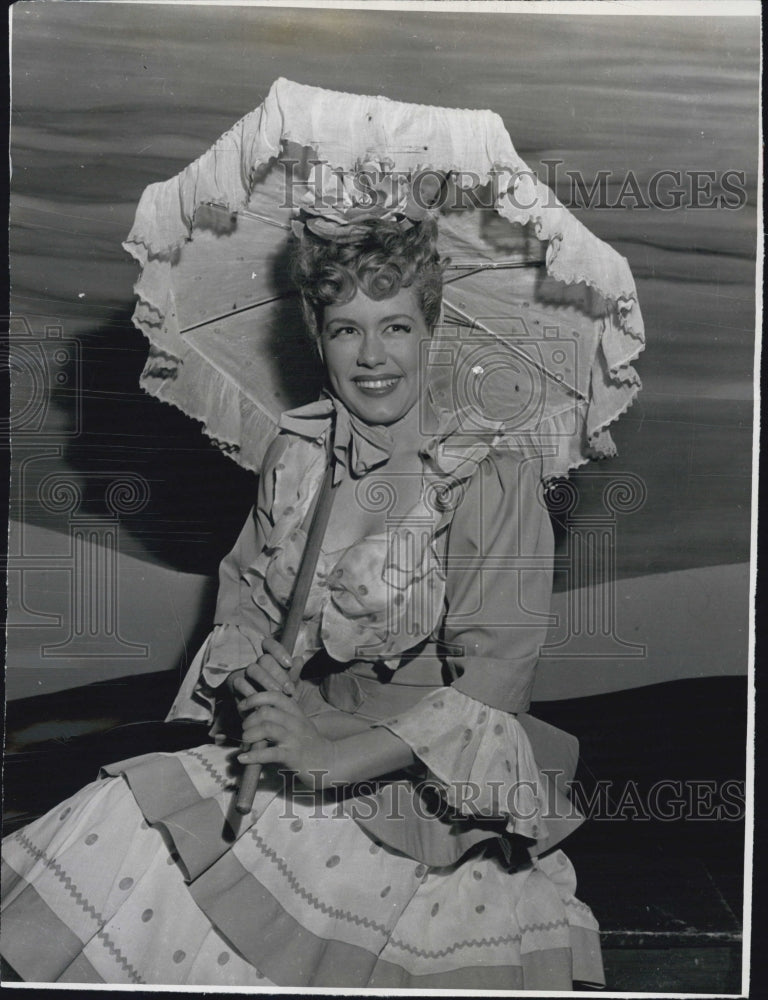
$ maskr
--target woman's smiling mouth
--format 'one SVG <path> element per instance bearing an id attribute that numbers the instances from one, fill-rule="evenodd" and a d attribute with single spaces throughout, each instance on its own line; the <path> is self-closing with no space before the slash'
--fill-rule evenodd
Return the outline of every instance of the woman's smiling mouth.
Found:
<path id="1" fill-rule="evenodd" d="M 384 395 L 393 390 L 400 382 L 402 376 L 396 375 L 397 376 L 379 377 L 357 377 L 352 380 L 358 389 L 367 394 L 376 395 Z"/>

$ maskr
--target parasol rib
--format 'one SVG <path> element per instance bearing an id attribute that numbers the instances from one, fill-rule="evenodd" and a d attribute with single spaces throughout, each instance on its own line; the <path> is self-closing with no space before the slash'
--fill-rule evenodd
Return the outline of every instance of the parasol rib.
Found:
<path id="1" fill-rule="evenodd" d="M 279 221 L 271 217 L 258 213 L 246 208 L 240 208 L 233 212 L 227 205 L 217 202 L 206 202 L 206 207 L 220 212 L 227 215 L 232 221 L 236 218 L 247 218 L 267 224 L 285 231 L 290 231 L 290 225 Z"/>
<path id="2" fill-rule="evenodd" d="M 525 260 L 487 261 L 475 261 L 451 262 L 445 265 L 445 270 L 453 270 L 470 268 L 476 271 L 491 269 L 498 269 L 533 266 L 535 267 L 544 266 L 545 262 L 539 258 L 533 258 Z"/>
<path id="3" fill-rule="evenodd" d="M 446 266 L 446 270 L 467 269 L 464 273 L 443 281 L 444 285 L 451 284 L 462 279 L 486 270 L 494 270 L 533 267 L 540 267 L 544 266 L 544 262 L 539 260 L 527 260 L 523 261 L 513 261 L 494 263 L 484 262 L 480 264 L 455 264 Z"/>
<path id="4" fill-rule="evenodd" d="M 222 321 L 228 318 L 286 298 L 294 297 L 297 293 L 293 291 L 286 291 L 286 292 L 275 295 L 227 312 L 204 320 L 181 329 L 179 333 L 184 334 L 211 324 L 215 322 Z"/>
<path id="5" fill-rule="evenodd" d="M 586 402 L 586 397 L 577 389 L 547 370 L 545 366 L 537 362 L 527 353 L 484 324 L 444 298 L 443 305 L 452 311 L 463 320 L 469 327 L 483 331 L 496 339 L 512 352 L 557 384 L 562 389 L 570 393 L 579 400 Z"/>
<path id="6" fill-rule="evenodd" d="M 287 231 L 291 229 L 290 225 L 278 221 L 267 216 L 262 215 L 246 209 L 241 209 L 236 213 L 238 216 L 263 222 L 274 227 Z"/>

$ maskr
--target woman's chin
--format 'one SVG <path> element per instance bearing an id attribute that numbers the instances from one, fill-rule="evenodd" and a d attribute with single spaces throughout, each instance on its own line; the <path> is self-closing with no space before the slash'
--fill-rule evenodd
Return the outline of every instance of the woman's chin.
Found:
<path id="1" fill-rule="evenodd" d="M 372 409 L 362 409 L 358 408 L 352 411 L 360 420 L 367 424 L 375 426 L 390 426 L 397 423 L 406 413 L 401 413 L 393 414 Z"/>
<path id="2" fill-rule="evenodd" d="M 341 400 L 353 414 L 366 423 L 373 425 L 381 425 L 388 426 L 396 423 L 405 417 L 415 406 L 416 400 L 403 400 L 400 394 L 396 392 L 388 396 L 372 397 L 361 397 L 362 393 L 357 391 L 354 399 L 341 397 Z"/>

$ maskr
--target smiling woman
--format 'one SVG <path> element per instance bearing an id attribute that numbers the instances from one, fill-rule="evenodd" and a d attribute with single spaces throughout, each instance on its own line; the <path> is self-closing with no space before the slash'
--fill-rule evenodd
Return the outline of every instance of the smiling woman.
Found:
<path id="1" fill-rule="evenodd" d="M 358 417 L 371 423 L 390 425 L 404 418 L 415 406 L 420 392 L 419 361 L 424 341 L 430 335 L 414 292 L 404 287 L 392 299 L 377 303 L 360 290 L 350 302 L 327 306 L 320 342 L 321 353 L 333 391 Z"/>

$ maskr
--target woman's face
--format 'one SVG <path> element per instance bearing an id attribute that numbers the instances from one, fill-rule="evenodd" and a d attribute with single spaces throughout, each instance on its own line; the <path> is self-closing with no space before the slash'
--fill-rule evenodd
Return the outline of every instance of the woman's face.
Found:
<path id="1" fill-rule="evenodd" d="M 372 300 L 360 288 L 350 302 L 325 306 L 320 342 L 321 350 L 332 390 L 351 412 L 370 424 L 391 424 L 405 416 L 416 404 L 420 391 L 419 361 L 422 342 L 431 336 L 413 288 L 405 287 L 394 296 L 380 300 Z"/>

